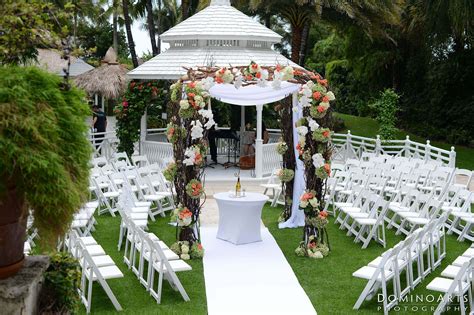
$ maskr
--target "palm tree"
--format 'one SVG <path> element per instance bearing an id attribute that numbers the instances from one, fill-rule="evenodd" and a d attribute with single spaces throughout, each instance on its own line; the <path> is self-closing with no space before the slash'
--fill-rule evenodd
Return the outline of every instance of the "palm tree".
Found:
<path id="1" fill-rule="evenodd" d="M 398 16 L 397 5 L 397 1 L 382 0 L 378 1 L 372 0 L 266 0 L 250 0 L 250 7 L 254 10 L 263 10 L 280 16 L 290 24 L 292 33 L 291 46 L 291 60 L 296 63 L 303 63 L 307 42 L 307 36 L 313 20 L 321 18 L 335 19 L 350 19 L 366 30 L 369 35 L 373 35 L 383 33 L 383 29 L 376 27 L 378 20 L 382 19 L 385 22 L 392 20 L 396 20 Z"/>
<path id="2" fill-rule="evenodd" d="M 138 61 L 135 48 L 131 27 L 132 25 L 132 21 L 130 17 L 129 6 L 129 0 L 122 0 L 122 6 L 124 18 L 128 44 L 132 60 L 133 65 L 135 68 L 138 67 Z"/>

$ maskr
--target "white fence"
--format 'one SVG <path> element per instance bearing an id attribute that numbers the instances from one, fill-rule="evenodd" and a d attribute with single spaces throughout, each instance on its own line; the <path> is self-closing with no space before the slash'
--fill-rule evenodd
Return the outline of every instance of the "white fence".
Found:
<path id="1" fill-rule="evenodd" d="M 340 134 L 336 133 L 332 136 L 334 148 L 333 159 L 339 161 L 344 161 L 350 158 L 360 158 L 363 152 L 372 152 L 378 154 L 387 154 L 397 156 L 412 157 L 427 160 L 435 160 L 451 167 L 455 167 L 456 153 L 453 146 L 450 151 L 435 147 L 431 145 L 429 140 L 424 144 L 416 142 L 410 140 L 408 135 L 405 140 L 381 140 L 379 136 L 375 138 L 369 138 L 352 135 L 349 130 L 347 134 Z"/>
<path id="2" fill-rule="evenodd" d="M 373 138 L 362 137 L 353 135 L 348 130 L 347 134 L 334 133 L 332 138 L 334 147 L 333 158 L 336 161 L 344 161 L 350 158 L 360 158 L 363 152 L 372 152 L 378 154 L 388 154 L 396 156 L 412 157 L 427 160 L 433 160 L 438 161 L 448 166 L 455 167 L 456 153 L 453 146 L 450 151 L 435 147 L 431 145 L 429 140 L 424 144 L 413 141 L 407 136 L 405 140 L 395 140 L 383 141 L 379 137 Z M 171 159 L 173 157 L 173 153 L 171 144 L 167 142 L 164 128 L 150 129 L 147 132 L 147 140 L 142 142 L 142 153 L 147 155 L 150 161 L 155 162 Z M 270 139 L 269 143 L 263 145 L 263 174 L 268 176 L 274 168 L 280 167 L 281 163 L 281 156 L 276 153 L 276 143 L 280 137 L 280 130 L 269 129 Z M 105 132 L 103 133 L 95 133 L 89 135 L 89 139 L 94 148 L 94 156 L 103 156 L 110 158 L 116 150 L 118 142 L 114 132 Z M 217 147 L 218 155 L 227 155 L 229 148 L 233 150 L 232 146 L 229 146 L 228 139 L 217 139 L 216 143 Z"/>

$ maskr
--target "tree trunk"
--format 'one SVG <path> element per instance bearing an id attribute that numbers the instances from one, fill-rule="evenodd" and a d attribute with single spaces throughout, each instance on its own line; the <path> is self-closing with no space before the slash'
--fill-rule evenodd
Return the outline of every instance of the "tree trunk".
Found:
<path id="1" fill-rule="evenodd" d="M 310 27 L 310 22 L 307 22 L 303 27 L 300 52 L 299 60 L 298 64 L 302 66 L 304 66 L 305 62 L 305 60 L 308 48 L 308 44 Z"/>
<path id="2" fill-rule="evenodd" d="M 291 28 L 292 32 L 291 47 L 291 60 L 296 63 L 298 63 L 299 62 L 303 31 L 303 27 L 295 25 L 292 25 Z"/>
<path id="3" fill-rule="evenodd" d="M 118 50 L 118 16 L 117 9 L 115 6 L 113 14 L 113 48 L 115 51 L 118 56 L 119 51 Z"/>
<path id="4" fill-rule="evenodd" d="M 161 4 L 161 0 L 158 0 L 158 7 L 157 24 L 156 28 L 157 32 L 157 50 L 159 55 L 161 52 L 161 42 L 160 38 L 161 32 L 161 8 L 162 10 Z"/>
<path id="5" fill-rule="evenodd" d="M 146 0 L 147 19 L 149 35 L 150 37 L 152 51 L 152 55 L 155 56 L 158 54 L 158 51 L 156 42 L 155 29 L 153 14 L 153 10 L 152 1 L 150 0 Z"/>
<path id="6" fill-rule="evenodd" d="M 138 61 L 135 49 L 135 46 L 131 29 L 132 23 L 129 13 L 128 0 L 122 0 L 123 11 L 127 36 L 128 44 L 130 51 L 131 56 L 133 65 L 135 68 L 138 67 Z"/>
<path id="7" fill-rule="evenodd" d="M 188 0 L 182 0 L 181 3 L 181 9 L 182 17 L 182 21 L 186 20 L 189 16 L 189 11 L 190 1 Z"/>

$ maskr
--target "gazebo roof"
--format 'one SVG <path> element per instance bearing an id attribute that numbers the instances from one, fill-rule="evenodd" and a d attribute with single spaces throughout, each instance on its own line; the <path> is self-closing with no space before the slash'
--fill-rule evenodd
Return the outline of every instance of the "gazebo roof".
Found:
<path id="1" fill-rule="evenodd" d="M 277 52 L 270 49 L 258 50 L 243 48 L 228 49 L 219 47 L 211 48 L 199 47 L 201 48 L 194 48 L 170 49 L 164 52 L 131 71 L 127 75 L 132 78 L 137 79 L 151 79 L 174 80 L 178 79 L 186 73 L 184 67 L 189 68 L 200 66 L 229 66 L 248 65 L 253 61 L 263 66 L 273 66 L 277 64 L 286 65 L 290 65 L 294 67 L 300 67 Z"/>
<path id="2" fill-rule="evenodd" d="M 75 78 L 74 80 L 77 86 L 83 89 L 90 94 L 100 94 L 109 99 L 115 99 L 122 95 L 126 89 L 127 83 L 127 79 L 126 75 L 128 71 L 126 67 L 118 63 L 115 52 L 114 52 L 113 48 L 109 48 L 101 66 L 80 75 Z"/>
<path id="3" fill-rule="evenodd" d="M 160 37 L 165 43 L 173 40 L 218 39 L 249 40 L 259 40 L 274 43 L 280 42 L 282 36 L 267 28 L 238 10 L 231 6 L 229 0 L 213 0 L 209 6 L 164 33 Z"/>
<path id="4" fill-rule="evenodd" d="M 282 37 L 231 6 L 229 0 L 212 0 L 211 5 L 166 32 L 160 36 L 163 41 L 170 43 L 170 49 L 156 56 L 128 73 L 128 77 L 135 79 L 155 79 L 176 80 L 187 72 L 183 67 L 189 68 L 201 66 L 237 66 L 248 65 L 252 61 L 264 66 L 273 66 L 277 64 L 300 67 L 271 48 L 272 44 L 280 41 Z"/>

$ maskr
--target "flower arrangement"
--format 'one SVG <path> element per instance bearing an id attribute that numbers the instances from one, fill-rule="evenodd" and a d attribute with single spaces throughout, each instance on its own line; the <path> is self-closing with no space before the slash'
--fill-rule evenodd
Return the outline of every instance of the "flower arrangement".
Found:
<path id="1" fill-rule="evenodd" d="M 305 211 L 306 212 L 311 209 L 313 208 L 317 208 L 319 204 L 319 202 L 317 198 L 316 197 L 316 192 L 314 191 L 305 191 L 300 198 L 300 208 L 304 209 Z"/>
<path id="2" fill-rule="evenodd" d="M 183 260 L 188 260 L 192 258 L 194 259 L 198 258 L 202 258 L 204 255 L 204 250 L 202 244 L 199 242 L 194 242 L 191 246 L 190 242 L 186 241 L 178 241 L 171 245 L 170 249 L 174 252 Z"/>
<path id="3" fill-rule="evenodd" d="M 193 220 L 192 215 L 193 217 L 193 213 L 186 207 L 181 207 L 177 209 L 176 208 L 174 212 L 177 224 L 182 227 L 185 226 L 190 226 Z"/>
<path id="4" fill-rule="evenodd" d="M 277 171 L 277 175 L 281 182 L 285 183 L 286 182 L 290 182 L 294 177 L 294 171 L 290 169 L 286 169 L 284 168 Z"/>
<path id="5" fill-rule="evenodd" d="M 288 148 L 288 145 L 286 144 L 287 143 L 282 141 L 278 143 L 276 147 L 276 150 L 278 154 L 283 155 L 287 152 Z"/>
<path id="6" fill-rule="evenodd" d="M 323 165 L 315 170 L 316 174 L 317 177 L 324 180 L 325 179 L 329 177 L 331 172 L 331 167 L 329 163 L 324 163 Z"/>
<path id="7" fill-rule="evenodd" d="M 202 152 L 206 151 L 201 149 L 204 149 L 199 145 L 194 145 L 185 150 L 185 158 L 182 162 L 187 166 L 200 166 L 202 165 L 204 161 Z"/>
<path id="8" fill-rule="evenodd" d="M 231 71 L 224 67 L 215 72 L 215 82 L 220 84 L 221 83 L 230 83 L 234 80 L 234 76 Z"/>
<path id="9" fill-rule="evenodd" d="M 177 166 L 175 162 L 170 162 L 163 171 L 163 175 L 167 181 L 172 182 L 173 182 L 177 174 Z"/>
<path id="10" fill-rule="evenodd" d="M 326 128 L 318 128 L 314 130 L 312 134 L 312 138 L 316 141 L 324 143 L 330 141 L 331 139 L 331 133 L 330 129 Z"/>
<path id="11" fill-rule="evenodd" d="M 170 143 L 174 143 L 180 139 L 185 132 L 185 130 L 179 126 L 171 122 L 167 125 L 166 132 L 166 134 L 167 138 Z"/>
<path id="12" fill-rule="evenodd" d="M 192 179 L 186 186 L 186 192 L 188 195 L 189 196 L 194 199 L 198 199 L 203 195 L 204 191 L 203 185 L 202 184 L 199 180 L 195 179 Z"/>

